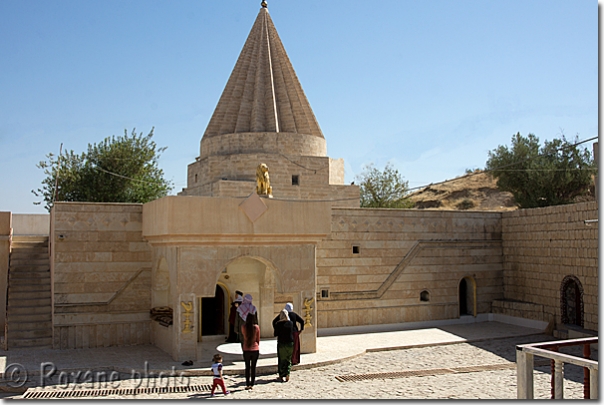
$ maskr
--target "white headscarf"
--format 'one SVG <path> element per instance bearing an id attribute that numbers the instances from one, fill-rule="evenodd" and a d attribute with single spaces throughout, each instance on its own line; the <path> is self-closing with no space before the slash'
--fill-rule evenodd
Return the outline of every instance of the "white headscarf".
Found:
<path id="1" fill-rule="evenodd" d="M 243 320 L 245 321 L 249 313 L 250 314 L 255 314 L 257 309 L 256 308 L 252 303 L 252 297 L 250 294 L 246 294 L 243 298 L 243 303 L 238 306 L 237 311 Z"/>
<path id="2" fill-rule="evenodd" d="M 287 303 L 284 308 L 289 314 L 289 312 L 293 312 L 293 304 L 291 303 Z"/>

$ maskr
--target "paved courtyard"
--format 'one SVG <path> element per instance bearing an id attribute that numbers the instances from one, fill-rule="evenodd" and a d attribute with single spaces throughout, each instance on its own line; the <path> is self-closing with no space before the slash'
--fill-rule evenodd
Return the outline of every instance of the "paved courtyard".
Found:
<path id="1" fill-rule="evenodd" d="M 517 327 L 490 322 L 480 325 L 463 327 L 458 330 L 478 331 L 482 328 L 488 336 L 484 339 L 433 342 L 426 346 L 417 342 L 413 345 L 397 345 L 376 347 L 362 354 L 321 365 L 317 363 L 312 367 L 293 371 L 289 383 L 276 382 L 276 374 L 268 367 L 260 368 L 253 391 L 245 391 L 245 380 L 241 370 L 232 369 L 232 374 L 225 377 L 226 384 L 231 394 L 225 397 L 220 392 L 213 398 L 209 397 L 210 375 L 193 375 L 158 378 L 133 378 L 128 372 L 115 373 L 116 380 L 105 384 L 54 382 L 44 387 L 31 388 L 27 393 L 4 394 L 4 397 L 23 398 L 62 393 L 65 398 L 78 399 L 72 393 L 86 391 L 85 398 L 110 399 L 207 399 L 213 400 L 234 399 L 413 399 L 516 399 L 515 345 L 553 340 L 552 336 L 531 333 L 532 329 L 525 328 L 524 336 Z M 564 398 L 579 399 L 583 397 L 583 372 L 581 368 L 567 365 L 565 369 Z M 550 366 L 537 362 L 534 375 L 535 398 L 550 398 Z M 384 336 L 394 337 L 386 332 L 371 334 L 346 335 L 338 338 L 359 346 L 368 345 L 368 336 L 377 341 Z M 150 387 L 176 387 L 198 387 L 184 392 L 151 392 Z M 592 358 L 597 360 L 598 352 L 595 346 L 592 350 Z M 140 390 L 135 394 L 125 392 L 127 388 Z M 564 349 L 575 354 L 580 354 L 580 349 Z M 500 336 L 509 328 L 511 336 Z M 108 388 L 101 396 L 99 388 Z M 425 331 L 419 331 L 415 336 L 419 337 Z"/>

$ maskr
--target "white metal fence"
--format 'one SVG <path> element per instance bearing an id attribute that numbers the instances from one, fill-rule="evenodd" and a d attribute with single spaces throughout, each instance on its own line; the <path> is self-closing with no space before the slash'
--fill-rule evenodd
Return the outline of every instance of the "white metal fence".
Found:
<path id="1" fill-rule="evenodd" d="M 585 372 L 584 387 L 585 399 L 598 399 L 598 362 L 594 360 L 589 359 L 590 345 L 598 343 L 598 337 L 595 338 L 585 338 L 520 345 L 516 346 L 517 378 L 517 399 L 534 399 L 534 384 L 533 380 L 534 362 L 534 356 L 546 358 L 552 360 L 553 365 L 551 385 L 552 383 L 552 394 L 554 399 L 563 399 L 564 364 L 573 364 L 584 368 Z M 570 346 L 584 346 L 584 358 L 557 352 L 558 348 Z"/>

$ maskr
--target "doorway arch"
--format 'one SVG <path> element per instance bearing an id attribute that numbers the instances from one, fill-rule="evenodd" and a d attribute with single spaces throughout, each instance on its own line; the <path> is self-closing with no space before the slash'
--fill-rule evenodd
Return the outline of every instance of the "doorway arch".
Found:
<path id="1" fill-rule="evenodd" d="M 470 315 L 476 317 L 477 315 L 476 283 L 474 278 L 470 276 L 466 276 L 460 280 L 458 287 L 459 316 Z"/>
<path id="2" fill-rule="evenodd" d="M 567 275 L 563 280 L 561 284 L 561 290 L 560 294 L 561 300 L 561 323 L 568 325 L 584 326 L 583 286 L 577 277 L 572 275 Z"/>
<path id="3" fill-rule="evenodd" d="M 200 308 L 199 312 L 200 316 L 200 328 L 198 328 L 200 335 L 198 338 L 199 342 L 202 336 L 206 336 L 223 335 L 227 333 L 228 329 L 227 313 L 228 291 L 218 283 L 215 288 L 215 293 L 214 297 L 204 297 L 200 298 Z"/>
<path id="4" fill-rule="evenodd" d="M 251 294 L 253 298 L 253 305 L 257 308 L 260 325 L 261 337 L 273 337 L 272 328 L 272 320 L 274 316 L 274 301 L 275 293 L 282 290 L 278 274 L 274 265 L 270 260 L 256 255 L 252 256 L 242 255 L 231 259 L 225 263 L 224 269 L 220 274 L 218 278 L 219 282 L 224 283 L 225 287 L 232 291 L 240 290 L 245 294 Z M 228 296 L 231 301 L 235 296 Z"/>

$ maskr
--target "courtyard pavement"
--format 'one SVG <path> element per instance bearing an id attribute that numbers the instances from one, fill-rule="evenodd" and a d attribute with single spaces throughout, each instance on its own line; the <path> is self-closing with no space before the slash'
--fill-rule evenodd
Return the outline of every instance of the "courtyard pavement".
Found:
<path id="1" fill-rule="evenodd" d="M 43 376 L 51 376 L 47 381 L 56 380 L 62 372 L 66 374 L 89 371 L 116 371 L 124 375 L 137 373 L 144 376 L 172 375 L 199 376 L 211 376 L 211 357 L 216 353 L 223 354 L 224 375 L 242 375 L 245 369 L 240 344 L 236 343 L 224 343 L 224 336 L 207 337 L 199 347 L 198 360 L 186 367 L 179 361 L 175 361 L 166 353 L 152 345 L 61 350 L 21 348 L 0 352 L 0 370 L 4 370 L 2 385 L 13 380 L 13 386 L 25 380 L 29 387 L 37 385 Z M 444 345 L 466 342 L 470 343 L 488 340 L 540 334 L 544 330 L 497 322 L 488 322 L 442 325 L 410 330 L 390 330 L 382 325 L 380 331 L 370 327 L 321 330 L 317 340 L 317 353 L 301 354 L 301 364 L 294 367 L 294 371 L 324 366 L 351 359 L 369 352 Z M 276 373 L 277 358 L 275 338 L 262 340 L 260 346 L 260 358 L 257 365 L 257 375 Z M 395 329 L 398 325 L 390 325 L 389 329 Z"/>

